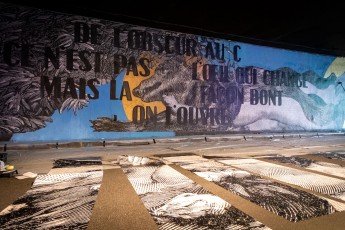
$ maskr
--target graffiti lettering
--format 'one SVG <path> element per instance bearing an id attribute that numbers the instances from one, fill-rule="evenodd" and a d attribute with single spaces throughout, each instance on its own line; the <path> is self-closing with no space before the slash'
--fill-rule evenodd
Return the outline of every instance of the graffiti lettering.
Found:
<path id="1" fill-rule="evenodd" d="M 240 67 L 236 69 L 236 82 L 239 84 L 248 84 L 253 85 L 257 84 L 257 69 L 256 69 L 252 67 Z"/>
<path id="2" fill-rule="evenodd" d="M 307 88 L 306 84 L 306 80 L 305 76 L 299 75 L 296 76 L 282 70 L 277 70 L 273 71 L 265 70 L 263 73 L 263 82 L 265 85 L 278 86 L 296 87 L 300 87 Z"/>
<path id="3" fill-rule="evenodd" d="M 164 36 L 160 34 L 146 32 L 146 31 L 133 30 L 127 31 L 127 47 L 120 46 L 124 43 L 121 39 L 123 31 L 119 28 L 114 28 L 114 46 L 118 48 L 127 48 L 134 50 L 153 51 L 159 54 L 165 52 L 165 54 L 171 54 L 193 56 L 198 56 L 197 47 L 198 42 L 193 39 L 179 36 L 167 35 Z"/>
<path id="4" fill-rule="evenodd" d="M 145 122 L 151 122 L 156 123 L 157 121 L 157 108 L 155 105 L 153 112 L 150 106 L 146 106 L 146 108 L 138 105 L 134 107 L 132 112 L 133 122 L 135 124 L 141 124 Z"/>
<path id="5" fill-rule="evenodd" d="M 99 95 L 99 93 L 95 85 L 101 83 L 96 79 L 91 79 L 87 81 L 84 79 L 79 79 L 79 83 L 80 84 L 76 85 L 73 78 L 67 78 L 66 81 L 63 94 L 62 93 L 61 78 L 59 77 L 53 77 L 53 79 L 50 83 L 48 76 L 42 76 L 41 79 L 41 98 L 45 98 L 45 92 L 47 97 L 62 98 L 67 98 L 69 95 L 71 98 L 78 99 L 85 99 L 86 86 L 88 86 L 91 91 L 92 91 L 94 95 L 88 94 L 87 95 L 89 99 L 98 99 Z M 79 96 L 78 98 L 77 92 L 77 88 L 79 91 Z"/>
<path id="6" fill-rule="evenodd" d="M 238 67 L 234 73 L 232 67 L 220 65 L 212 64 L 206 64 L 202 65 L 201 63 L 193 63 L 192 68 L 192 80 L 198 80 L 216 82 L 232 82 L 236 81 L 238 84 L 253 85 L 257 84 L 257 69 L 250 67 Z M 200 77 L 197 72 L 200 67 L 202 68 L 202 74 Z"/>
<path id="7" fill-rule="evenodd" d="M 131 92 L 128 81 L 123 81 L 123 86 L 122 84 L 121 92 L 119 97 L 117 97 L 116 90 L 116 80 L 112 79 L 110 83 L 110 100 L 122 100 L 125 96 L 128 101 L 132 101 L 132 97 Z"/>
<path id="8" fill-rule="evenodd" d="M 115 54 L 117 55 L 114 55 L 114 74 L 118 74 L 121 72 L 122 68 L 127 68 L 127 73 L 128 75 L 131 71 L 132 72 L 134 76 L 139 76 L 146 77 L 150 75 L 150 70 L 148 66 L 150 60 L 146 58 L 140 58 L 138 62 L 136 61 L 135 57 L 129 57 L 128 59 L 125 57 L 127 56 Z M 143 71 L 138 71 L 137 65 L 138 67 L 138 65 L 142 67 Z"/>
<path id="9" fill-rule="evenodd" d="M 205 57 L 208 58 L 209 58 L 209 55 L 213 61 L 216 57 L 219 60 L 224 60 L 224 44 L 220 44 L 216 42 L 212 43 L 213 42 L 208 42 L 206 46 L 206 52 Z M 216 47 L 213 47 L 213 43 L 214 45 Z"/>
<path id="10" fill-rule="evenodd" d="M 221 105 L 225 104 L 228 105 L 233 104 L 240 105 L 238 104 L 243 104 L 244 100 L 244 91 L 243 87 L 238 87 L 234 85 L 231 85 L 227 87 L 202 86 L 201 87 L 201 103 L 206 103 L 204 102 L 213 103 L 217 103 L 217 105 Z"/>
<path id="11" fill-rule="evenodd" d="M 32 46 L 33 45 L 26 44 L 22 44 L 20 45 L 16 43 L 12 42 L 6 42 L 4 43 L 3 52 L 3 59 L 5 63 L 11 66 L 19 65 L 19 64 L 24 67 L 32 67 L 29 63 L 30 50 Z M 15 55 L 16 56 L 21 56 L 20 60 L 14 60 Z"/>
<path id="12" fill-rule="evenodd" d="M 180 125 L 195 125 L 199 124 L 206 125 L 210 124 L 211 125 L 229 125 L 231 122 L 231 118 L 227 115 L 231 113 L 225 108 L 217 109 L 219 108 L 202 108 L 186 107 L 182 106 L 177 109 L 176 118 L 176 123 Z M 172 120 L 173 116 L 173 108 L 167 105 L 166 110 L 166 126 L 174 124 Z"/>
<path id="13" fill-rule="evenodd" d="M 229 70 L 228 66 L 217 65 L 213 64 L 207 64 L 203 65 L 199 63 L 193 63 L 192 66 L 192 80 L 198 80 L 216 82 L 230 82 L 232 76 L 230 75 L 229 74 Z M 197 71 L 200 66 L 202 69 L 202 75 L 200 76 Z"/>
<path id="14" fill-rule="evenodd" d="M 99 44 L 97 39 L 100 35 L 98 34 L 98 30 L 100 27 L 100 25 L 95 24 L 91 24 L 90 27 L 87 23 L 77 22 L 75 23 L 74 24 L 74 41 L 78 43 L 85 43 L 90 41 L 92 45 L 93 44 Z"/>
<path id="15" fill-rule="evenodd" d="M 264 90 L 250 89 L 250 104 L 255 105 L 256 105 L 259 103 L 262 105 L 276 105 L 281 106 L 282 104 L 282 91 L 274 90 Z"/>
<path id="16" fill-rule="evenodd" d="M 67 49 L 65 53 L 66 57 L 66 69 L 70 71 L 74 71 L 81 70 L 87 72 L 91 70 L 92 70 L 91 59 L 93 58 L 94 67 L 94 71 L 96 72 L 100 72 L 100 68 L 101 52 L 91 52 L 83 50 L 84 51 L 79 51 L 71 49 Z M 49 63 L 51 63 L 55 69 L 59 69 L 60 65 L 60 57 L 61 49 L 63 50 L 63 48 L 57 48 L 55 50 L 55 54 L 54 51 L 49 47 L 45 47 L 45 67 L 49 69 Z M 79 66 L 78 69 L 74 67 Z M 77 55 L 78 59 L 76 57 Z"/>

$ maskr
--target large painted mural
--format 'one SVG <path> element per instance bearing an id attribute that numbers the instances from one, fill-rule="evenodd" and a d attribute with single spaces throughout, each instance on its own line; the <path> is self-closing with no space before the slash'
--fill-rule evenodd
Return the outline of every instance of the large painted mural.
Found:
<path id="1" fill-rule="evenodd" d="M 197 133 L 272 131 L 286 132 L 293 131 L 313 131 L 317 130 L 338 131 L 345 128 L 345 90 L 342 84 L 345 77 L 345 58 L 307 53 L 247 44 L 233 41 L 138 26 L 98 19 L 58 13 L 0 3 L 0 141 L 34 141 L 158 137 Z"/>

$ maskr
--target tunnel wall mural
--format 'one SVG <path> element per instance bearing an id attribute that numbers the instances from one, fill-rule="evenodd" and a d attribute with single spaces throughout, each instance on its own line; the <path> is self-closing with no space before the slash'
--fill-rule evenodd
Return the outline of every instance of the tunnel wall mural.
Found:
<path id="1" fill-rule="evenodd" d="M 145 27 L 81 16 L 64 14 L 8 4 L 0 3 L 0 141 L 17 141 L 85 140 L 166 137 L 179 135 L 216 133 L 318 131 L 342 131 L 345 127 L 345 91 L 343 85 L 345 66 L 345 58 L 266 47 L 227 40 Z"/>

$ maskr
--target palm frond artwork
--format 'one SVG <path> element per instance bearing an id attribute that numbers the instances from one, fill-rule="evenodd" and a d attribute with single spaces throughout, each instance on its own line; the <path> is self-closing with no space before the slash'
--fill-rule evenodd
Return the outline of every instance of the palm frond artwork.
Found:
<path id="1" fill-rule="evenodd" d="M 135 99 L 128 104 L 118 101 L 124 108 L 129 121 L 113 120 L 106 117 L 111 111 L 104 107 L 104 113 L 83 121 L 90 132 L 167 131 L 183 133 L 226 132 L 236 132 L 266 130 L 284 131 L 337 130 L 341 128 L 344 122 L 344 102 L 339 95 L 342 91 L 335 76 L 325 78 L 312 66 L 305 62 L 301 63 L 304 67 L 300 69 L 290 63 L 290 56 L 283 50 L 277 50 L 277 55 L 288 59 L 279 66 L 266 66 L 266 59 L 254 66 L 249 59 L 239 64 L 240 59 L 255 51 L 259 48 L 233 41 L 144 27 L 75 15 L 68 15 L 31 8 L 0 3 L 0 140 L 10 140 L 14 133 L 30 132 L 43 128 L 55 112 L 61 113 L 71 110 L 77 116 L 80 109 L 90 108 L 94 100 L 98 100 L 97 86 L 110 85 L 110 100 L 122 99 L 123 92 L 112 83 L 116 80 L 128 83 L 125 95 Z M 159 106 L 154 116 L 143 116 L 136 122 L 129 114 L 135 114 L 134 106 L 149 108 L 158 102 Z M 237 57 L 240 46 L 249 47 L 241 50 L 242 57 Z M 320 67 L 329 64 L 326 59 L 320 62 Z M 120 97 L 112 97 L 114 91 L 122 93 Z M 94 96 L 87 94 L 88 90 L 94 91 Z"/>
<path id="2" fill-rule="evenodd" d="M 5 136 L 5 140 L 14 133 L 34 131 L 45 126 L 45 122 L 52 122 L 51 116 L 58 107 L 60 103 L 59 100 L 55 100 L 51 98 L 41 98 L 40 83 L 40 78 L 33 73 L 32 68 L 24 67 L 16 67 L 18 66 L 11 67 L 5 64 L 0 64 L 0 135 L 1 137 Z"/>
<path id="3" fill-rule="evenodd" d="M 52 122 L 50 118 L 56 110 L 60 113 L 64 111 L 73 109 L 75 115 L 78 110 L 85 108 L 91 102 L 88 97 L 73 96 L 69 91 L 69 85 L 65 83 L 68 79 L 74 82 L 76 91 L 81 92 L 79 80 L 83 78 L 86 82 L 94 78 L 98 84 L 104 85 L 123 71 L 132 71 L 124 66 L 119 66 L 119 69 L 115 69 L 114 64 L 116 58 L 120 55 L 127 58 L 131 57 L 138 61 L 146 53 L 137 48 L 133 49 L 128 48 L 129 40 L 128 35 L 129 31 L 135 31 L 142 34 L 149 33 L 161 38 L 168 35 L 175 36 L 186 36 L 177 33 L 113 22 L 105 20 L 72 15 L 66 15 L 32 8 L 16 6 L 10 4 L 0 3 L 1 12 L 0 19 L 0 41 L 2 48 L 0 52 L 0 137 L 9 140 L 13 133 L 18 133 L 34 131 L 46 126 L 47 121 Z M 75 28 L 79 25 L 86 26 L 95 25 L 98 29 L 97 42 L 85 41 L 78 41 Z M 58 77 L 61 94 L 55 95 L 54 89 L 49 93 L 41 81 L 42 77 L 46 77 L 51 82 Z M 162 52 L 152 51 L 151 60 L 163 60 L 167 63 L 175 59 L 176 55 Z M 118 34 L 118 41 L 114 40 L 114 34 L 117 29 L 122 32 Z M 186 35 L 195 39 L 195 35 Z M 148 67 L 152 67 L 152 63 L 147 63 Z"/>
<path id="4" fill-rule="evenodd" d="M 83 108 L 83 107 L 87 107 L 88 103 L 89 103 L 89 99 L 79 99 L 67 98 L 62 104 L 59 110 L 59 113 L 61 113 L 66 109 L 68 110 L 73 109 L 75 115 L 77 112 L 77 110 L 79 110 Z"/>

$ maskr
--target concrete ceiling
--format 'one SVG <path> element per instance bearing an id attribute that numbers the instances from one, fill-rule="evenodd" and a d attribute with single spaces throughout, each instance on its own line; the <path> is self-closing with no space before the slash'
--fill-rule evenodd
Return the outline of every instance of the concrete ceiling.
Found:
<path id="1" fill-rule="evenodd" d="M 257 44 L 316 53 L 340 56 L 345 56 L 345 21 L 343 17 L 343 7 L 327 2 L 320 4 L 313 2 L 307 3 L 302 1 L 298 3 L 278 1 L 274 4 L 261 1 L 254 2 L 250 1 L 232 2 L 225 3 L 208 1 L 208 5 L 203 2 L 187 1 L 182 2 L 172 1 L 151 2 L 145 1 L 120 1 L 103 0 L 78 2 L 62 0 L 52 2 L 38 3 L 13 0 L 8 2 L 66 13 L 82 15 L 100 18 L 145 26 L 216 37 Z"/>

